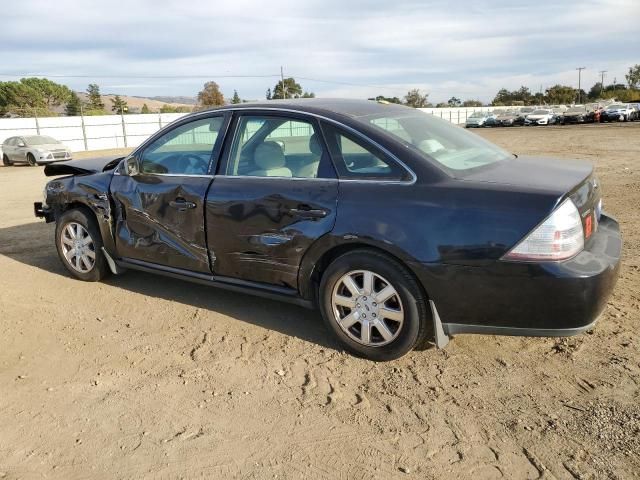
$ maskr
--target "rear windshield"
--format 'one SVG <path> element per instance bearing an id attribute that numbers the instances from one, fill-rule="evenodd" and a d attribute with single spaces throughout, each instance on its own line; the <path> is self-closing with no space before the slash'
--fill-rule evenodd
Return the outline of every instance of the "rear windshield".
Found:
<path id="1" fill-rule="evenodd" d="M 47 136 L 28 136 L 24 138 L 27 145 L 36 145 L 55 144 L 59 143 L 59 142 L 51 137 Z"/>
<path id="2" fill-rule="evenodd" d="M 365 121 L 386 132 L 414 148 L 428 161 L 434 161 L 454 176 L 458 173 L 513 158 L 511 154 L 475 134 L 468 132 L 464 129 L 453 125 L 447 121 L 419 111 L 410 111 L 406 113 L 397 113 L 386 116 L 375 115 L 360 117 L 360 120 Z"/>

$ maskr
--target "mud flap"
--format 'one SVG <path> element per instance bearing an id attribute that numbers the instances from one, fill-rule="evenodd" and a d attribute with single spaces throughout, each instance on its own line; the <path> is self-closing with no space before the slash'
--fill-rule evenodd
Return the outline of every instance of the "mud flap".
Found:
<path id="1" fill-rule="evenodd" d="M 449 342 L 449 336 L 445 332 L 434 302 L 431 300 L 429 300 L 429 304 L 431 309 L 433 322 L 434 332 L 434 342 L 437 348 L 441 349 L 445 347 Z"/>

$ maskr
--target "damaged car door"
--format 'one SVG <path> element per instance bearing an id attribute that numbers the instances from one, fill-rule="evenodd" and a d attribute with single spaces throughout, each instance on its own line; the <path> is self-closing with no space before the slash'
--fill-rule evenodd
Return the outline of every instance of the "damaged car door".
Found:
<path id="1" fill-rule="evenodd" d="M 338 181 L 316 120 L 311 117 L 290 113 L 246 111 L 237 114 L 231 129 L 234 133 L 229 139 L 220 167 L 207 196 L 206 209 L 207 238 L 215 276 L 271 285 L 297 291 L 298 272 L 302 257 L 314 241 L 332 230 L 336 216 Z"/>
<path id="2" fill-rule="evenodd" d="M 179 123 L 172 129 L 153 139 L 133 156 L 126 159 L 113 178 L 110 189 L 116 207 L 115 240 L 119 256 L 125 261 L 157 267 L 165 267 L 199 273 L 210 273 L 210 264 L 207 250 L 204 217 L 204 199 L 213 177 L 210 170 L 212 162 L 216 157 L 223 139 L 223 132 L 226 122 L 224 114 L 218 113 Z"/>

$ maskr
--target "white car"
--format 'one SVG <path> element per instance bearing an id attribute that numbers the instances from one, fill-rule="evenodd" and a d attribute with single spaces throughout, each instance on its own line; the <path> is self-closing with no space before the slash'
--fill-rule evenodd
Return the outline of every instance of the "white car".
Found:
<path id="1" fill-rule="evenodd" d="M 51 137 L 42 135 L 30 135 L 28 136 L 19 136 L 7 138 L 2 145 L 2 157 L 4 166 L 10 166 L 16 163 L 25 163 L 34 166 L 59 161 L 72 160 L 72 155 L 71 150 L 59 141 Z"/>
<path id="2" fill-rule="evenodd" d="M 535 110 L 528 115 L 525 120 L 525 125 L 547 125 L 552 124 L 556 122 L 556 114 L 552 110 L 544 109 Z"/>
<path id="3" fill-rule="evenodd" d="M 495 114 L 491 112 L 473 112 L 467 119 L 465 125 L 468 128 L 477 127 L 481 127 L 485 126 L 487 119 L 491 118 L 495 118 Z"/>

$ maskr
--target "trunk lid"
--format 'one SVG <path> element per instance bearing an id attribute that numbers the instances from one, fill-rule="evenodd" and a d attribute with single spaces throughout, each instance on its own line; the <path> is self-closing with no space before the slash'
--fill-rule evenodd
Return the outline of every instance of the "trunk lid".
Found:
<path id="1" fill-rule="evenodd" d="M 486 183 L 493 183 L 502 187 L 525 192 L 542 192 L 552 195 L 556 200 L 555 205 L 550 205 L 549 213 L 565 199 L 570 197 L 581 215 L 585 239 L 589 239 L 596 230 L 601 215 L 601 195 L 599 183 L 594 175 L 593 166 L 588 162 L 573 160 L 566 160 L 532 157 L 518 157 L 520 158 L 495 163 L 467 174 L 461 180 Z"/>

